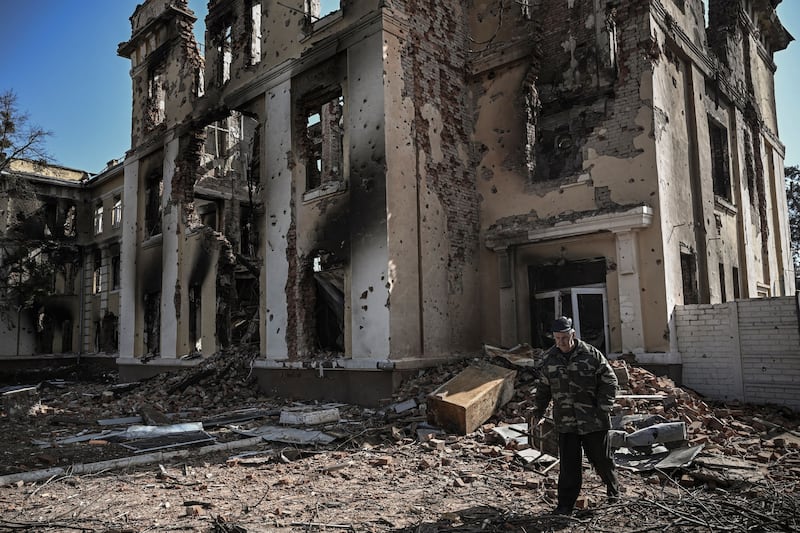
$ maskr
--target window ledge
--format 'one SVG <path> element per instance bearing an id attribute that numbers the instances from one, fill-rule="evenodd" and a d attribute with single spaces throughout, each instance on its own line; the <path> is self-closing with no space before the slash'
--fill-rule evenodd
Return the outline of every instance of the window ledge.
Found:
<path id="1" fill-rule="evenodd" d="M 306 191 L 303 195 L 303 201 L 307 202 L 332 195 L 347 190 L 347 186 L 346 181 L 336 180 L 327 182 L 316 188 Z"/>
<path id="2" fill-rule="evenodd" d="M 731 203 L 727 200 L 721 196 L 715 195 L 714 198 L 715 208 L 718 210 L 723 212 L 728 215 L 733 216 L 737 215 L 737 210 L 736 206 Z"/>

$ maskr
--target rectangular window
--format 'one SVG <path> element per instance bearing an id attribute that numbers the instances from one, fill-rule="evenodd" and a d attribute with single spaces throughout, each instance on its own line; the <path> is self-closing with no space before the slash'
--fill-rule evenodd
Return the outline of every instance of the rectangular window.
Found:
<path id="1" fill-rule="evenodd" d="M 103 232 L 103 207 L 102 203 L 98 203 L 95 208 L 94 215 L 94 233 L 99 234 Z"/>
<path id="2" fill-rule="evenodd" d="M 736 267 L 732 267 L 732 272 L 733 294 L 734 300 L 738 300 L 740 297 L 740 290 L 739 269 Z"/>
<path id="3" fill-rule="evenodd" d="M 149 238 L 161 233 L 161 229 L 162 207 L 161 209 L 163 186 L 163 182 L 160 173 L 155 172 L 149 177 L 146 184 L 145 195 L 145 238 Z"/>
<path id="4" fill-rule="evenodd" d="M 217 64 L 219 85 L 222 86 L 230 80 L 231 74 L 232 52 L 232 29 L 231 25 L 226 25 L 223 30 L 217 37 Z"/>
<path id="5" fill-rule="evenodd" d="M 159 64 L 150 71 L 148 84 L 147 121 L 150 128 L 159 125 L 164 122 L 165 118 L 166 80 L 164 64 Z"/>
<path id="6" fill-rule="evenodd" d="M 727 129 L 717 123 L 713 120 L 709 118 L 708 124 L 709 128 L 713 190 L 714 194 L 728 201 L 731 201 L 731 191 L 730 172 L 728 140 Z"/>
<path id="7" fill-rule="evenodd" d="M 112 227 L 120 227 L 122 220 L 122 200 L 121 195 L 116 195 L 113 200 L 113 204 L 111 216 L 111 223 Z"/>
<path id="8" fill-rule="evenodd" d="M 112 290 L 119 290 L 121 282 L 120 255 L 118 254 L 112 257 L 111 282 L 112 280 Z"/>
<path id="9" fill-rule="evenodd" d="M 699 303 L 699 293 L 697 281 L 696 260 L 693 253 L 686 253 L 681 251 L 681 268 L 683 295 L 683 301 L 684 305 L 695 304 Z"/>
<path id="10" fill-rule="evenodd" d="M 339 10 L 340 9 L 339 0 L 304 0 L 307 19 L 308 18 L 312 23 L 326 16 Z"/>
<path id="11" fill-rule="evenodd" d="M 307 106 L 304 117 L 305 121 L 304 125 L 305 131 L 304 139 L 305 147 L 306 184 L 307 189 L 313 189 L 332 181 L 338 181 L 342 179 L 344 123 L 344 103 L 340 90 L 333 96 L 328 96 Z"/>
<path id="12" fill-rule="evenodd" d="M 144 295 L 144 325 L 143 338 L 144 348 L 147 355 L 158 355 L 160 351 L 160 292 L 152 292 Z"/>
<path id="13" fill-rule="evenodd" d="M 257 64 L 261 61 L 262 45 L 262 38 L 263 38 L 261 25 L 262 9 L 260 1 L 254 1 L 250 8 L 250 64 L 253 65 Z"/>
<path id="14" fill-rule="evenodd" d="M 725 278 L 725 266 L 723 263 L 719 263 L 719 278 L 720 288 L 721 302 L 724 303 L 727 301 L 726 287 Z"/>
<path id="15" fill-rule="evenodd" d="M 93 256 L 93 285 L 92 290 L 93 294 L 97 294 L 101 293 L 102 289 L 102 254 L 100 250 L 95 250 Z"/>

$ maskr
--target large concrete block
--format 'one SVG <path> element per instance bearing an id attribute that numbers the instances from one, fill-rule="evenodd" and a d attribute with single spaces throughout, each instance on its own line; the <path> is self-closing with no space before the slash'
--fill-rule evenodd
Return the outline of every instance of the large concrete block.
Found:
<path id="1" fill-rule="evenodd" d="M 509 401 L 513 395 L 516 371 L 489 364 L 480 364 L 469 367 L 431 393 L 427 400 L 428 421 L 449 431 L 461 434 L 470 433 L 492 416 L 496 409 Z"/>

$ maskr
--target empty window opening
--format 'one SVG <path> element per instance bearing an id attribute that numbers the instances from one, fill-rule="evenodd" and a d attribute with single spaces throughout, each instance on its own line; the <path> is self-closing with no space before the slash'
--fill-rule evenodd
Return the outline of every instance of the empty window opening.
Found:
<path id="1" fill-rule="evenodd" d="M 232 50 L 232 26 L 227 24 L 218 36 L 217 41 L 218 67 L 218 77 L 219 85 L 223 85 L 229 81 L 231 76 Z"/>
<path id="2" fill-rule="evenodd" d="M 122 220 L 122 199 L 121 195 L 115 195 L 113 199 L 113 203 L 111 215 L 111 223 L 112 227 L 120 227 Z"/>
<path id="3" fill-rule="evenodd" d="M 721 302 L 724 303 L 727 301 L 726 287 L 725 278 L 725 266 L 723 263 L 719 263 L 719 278 L 720 288 Z"/>
<path id="4" fill-rule="evenodd" d="M 189 289 L 189 341 L 191 350 L 197 352 L 202 351 L 202 340 L 201 289 L 200 285 L 192 285 Z"/>
<path id="5" fill-rule="evenodd" d="M 144 348 L 147 355 L 158 355 L 160 350 L 160 292 L 152 292 L 144 295 L 144 330 L 143 334 Z"/>
<path id="6" fill-rule="evenodd" d="M 147 117 L 150 128 L 164 123 L 165 118 L 165 108 L 166 90 L 165 67 L 162 62 L 151 69 L 149 76 L 148 83 Z"/>
<path id="7" fill-rule="evenodd" d="M 160 173 L 154 172 L 149 177 L 146 184 L 145 195 L 145 238 L 149 238 L 161 233 L 162 203 L 163 185 L 163 181 Z"/>
<path id="8" fill-rule="evenodd" d="M 104 209 L 102 203 L 98 203 L 95 207 L 94 214 L 94 233 L 99 234 L 103 232 L 103 219 Z"/>
<path id="9" fill-rule="evenodd" d="M 259 281 L 254 276 L 243 273 L 236 278 L 236 294 L 238 307 L 232 316 L 232 328 L 231 337 L 233 343 L 241 345 L 252 344 L 256 345 L 260 344 L 259 321 Z"/>
<path id="10" fill-rule="evenodd" d="M 684 305 L 695 304 L 699 304 L 699 294 L 697 276 L 696 258 L 692 251 L 685 251 L 681 250 L 681 270 L 683 294 L 683 301 Z"/>
<path id="11" fill-rule="evenodd" d="M 93 253 L 93 283 L 92 290 L 93 294 L 98 294 L 102 292 L 102 254 L 100 250 L 95 250 Z"/>
<path id="12" fill-rule="evenodd" d="M 118 350 L 118 317 L 113 313 L 107 311 L 101 322 L 100 331 L 100 339 L 99 350 L 108 353 L 116 353 Z"/>
<path id="13" fill-rule="evenodd" d="M 314 313 L 317 347 L 321 351 L 344 352 L 344 269 L 334 256 L 324 251 L 320 251 L 312 260 L 312 267 L 315 284 L 315 297 L 316 301 Z"/>
<path id="14" fill-rule="evenodd" d="M 121 285 L 121 259 L 119 254 L 117 254 L 112 257 L 111 264 L 111 276 L 112 290 L 119 290 Z"/>
<path id="15" fill-rule="evenodd" d="M 332 181 L 342 180 L 343 146 L 343 98 L 340 92 L 332 98 L 326 98 L 320 103 L 308 107 L 305 116 L 305 147 L 306 185 L 308 189 L 313 189 Z"/>
<path id="16" fill-rule="evenodd" d="M 262 45 L 262 38 L 263 38 L 261 25 L 262 19 L 262 7 L 260 1 L 254 1 L 250 7 L 250 17 L 249 21 L 250 25 L 250 30 L 249 34 L 250 40 L 250 45 L 249 49 L 250 57 L 250 64 L 253 65 L 257 64 L 261 61 Z"/>
<path id="17" fill-rule="evenodd" d="M 65 218 L 63 228 L 65 237 L 76 237 L 76 208 L 74 204 L 66 207 Z"/>
<path id="18" fill-rule="evenodd" d="M 218 231 L 218 218 L 217 205 L 212 201 L 205 203 L 198 202 L 196 208 L 201 224 L 206 226 L 215 231 Z"/>
<path id="19" fill-rule="evenodd" d="M 340 0 L 305 0 L 305 10 L 308 18 L 312 23 L 326 16 L 339 10 L 340 8 Z"/>
<path id="20" fill-rule="evenodd" d="M 72 327 L 72 320 L 66 320 L 62 322 L 61 343 L 61 353 L 68 353 L 72 351 L 73 334 Z"/>
<path id="21" fill-rule="evenodd" d="M 709 127 L 713 189 L 715 195 L 730 201 L 731 197 L 730 169 L 729 158 L 729 147 L 728 142 L 727 129 L 717 123 L 711 119 L 708 120 Z"/>
<path id="22" fill-rule="evenodd" d="M 736 267 L 732 267 L 732 273 L 733 295 L 734 299 L 737 300 L 740 298 L 740 286 L 739 269 Z"/>
<path id="23" fill-rule="evenodd" d="M 248 257 L 255 257 L 258 249 L 258 227 L 255 216 L 255 211 L 246 205 L 241 206 L 240 227 L 240 253 Z"/>

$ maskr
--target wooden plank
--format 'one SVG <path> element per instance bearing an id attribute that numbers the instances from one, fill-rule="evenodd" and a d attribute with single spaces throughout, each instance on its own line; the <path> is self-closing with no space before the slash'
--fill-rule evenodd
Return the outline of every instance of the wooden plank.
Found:
<path id="1" fill-rule="evenodd" d="M 428 421 L 449 431 L 461 434 L 471 433 L 495 413 L 497 408 L 508 402 L 513 395 L 516 371 L 489 364 L 471 365 L 430 394 L 427 399 Z"/>

